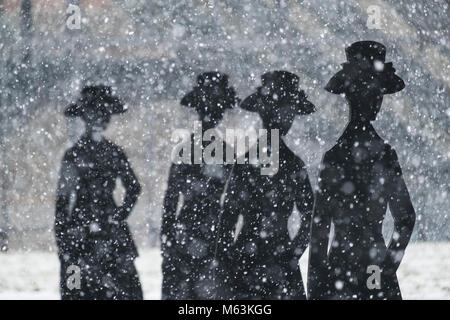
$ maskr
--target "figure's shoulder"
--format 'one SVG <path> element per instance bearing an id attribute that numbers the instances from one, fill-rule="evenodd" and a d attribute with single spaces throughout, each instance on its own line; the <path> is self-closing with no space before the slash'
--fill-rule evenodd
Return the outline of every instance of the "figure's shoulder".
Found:
<path id="1" fill-rule="evenodd" d="M 122 147 L 107 139 L 105 139 L 104 142 L 108 150 L 112 156 L 117 157 L 125 157 L 126 155 L 125 151 L 124 151 L 123 147 Z"/>
<path id="2" fill-rule="evenodd" d="M 380 144 L 379 151 L 380 149 L 380 159 L 384 160 L 382 161 L 393 162 L 397 162 L 398 160 L 397 154 L 395 150 L 388 142 L 384 141 Z"/>
<path id="3" fill-rule="evenodd" d="M 63 158 L 63 161 L 70 162 L 75 162 L 76 159 L 80 156 L 83 151 L 79 144 L 79 142 L 75 143 L 75 144 L 65 151 Z"/>
<path id="4" fill-rule="evenodd" d="M 278 152 L 279 152 L 278 158 L 279 156 L 279 163 L 280 167 L 284 167 L 288 169 L 289 170 L 294 170 L 296 171 L 301 170 L 305 168 L 305 164 L 299 155 L 296 154 L 290 147 L 285 144 L 283 140 L 280 140 L 279 148 Z"/>
<path id="5" fill-rule="evenodd" d="M 106 138 L 105 139 L 104 137 L 103 142 L 108 148 L 111 148 L 111 150 L 122 150 L 122 147 L 118 146 L 117 144 L 110 140 Z"/>
<path id="6" fill-rule="evenodd" d="M 176 163 L 172 162 L 169 170 L 170 174 L 176 176 L 187 176 L 194 173 L 195 166 L 187 164 L 183 163 Z"/>
<path id="7" fill-rule="evenodd" d="M 322 161 L 323 164 L 327 163 L 327 164 L 336 162 L 340 162 L 341 158 L 345 157 L 345 154 L 347 151 L 346 147 L 343 144 L 339 143 L 327 150 L 324 154 Z"/>
<path id="8" fill-rule="evenodd" d="M 385 142 L 383 146 L 383 149 L 381 158 L 383 166 L 387 169 L 393 170 L 396 175 L 401 175 L 402 173 L 396 150 L 387 143 Z"/>
<path id="9" fill-rule="evenodd" d="M 296 156 L 294 161 L 294 165 L 290 171 L 288 173 L 291 178 L 296 184 L 304 181 L 307 179 L 309 179 L 308 175 L 308 171 L 306 165 L 302 159 L 300 157 Z"/>
<path id="10" fill-rule="evenodd" d="M 387 155 L 397 157 L 397 154 L 395 150 L 389 143 L 385 142 L 384 141 L 383 146 L 384 151 Z"/>
<path id="11" fill-rule="evenodd" d="M 306 166 L 304 161 L 298 156 L 294 154 L 293 155 L 292 160 L 295 166 L 296 171 L 297 170 L 300 171 L 306 170 Z M 283 161 L 281 158 L 280 161 Z"/>

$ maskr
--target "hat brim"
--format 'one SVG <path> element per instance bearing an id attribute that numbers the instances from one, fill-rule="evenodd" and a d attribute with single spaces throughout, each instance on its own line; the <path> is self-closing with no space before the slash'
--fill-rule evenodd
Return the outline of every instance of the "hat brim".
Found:
<path id="1" fill-rule="evenodd" d="M 400 91 L 404 89 L 405 88 L 405 84 L 402 78 L 401 78 L 395 74 L 392 74 L 391 76 L 387 78 L 384 82 L 383 90 L 384 94 L 392 94 Z"/>
<path id="2" fill-rule="evenodd" d="M 197 86 L 193 90 L 189 92 L 181 99 L 180 104 L 184 106 L 194 108 L 198 111 L 204 107 L 206 107 L 211 110 L 211 106 L 206 106 L 205 101 L 205 95 L 208 95 L 203 92 L 201 92 L 201 88 Z M 241 101 L 236 95 L 233 88 L 228 87 L 224 89 L 225 93 L 218 97 L 223 97 L 225 102 L 221 104 L 222 110 L 231 109 Z"/>
<path id="3" fill-rule="evenodd" d="M 96 102 L 90 101 L 84 101 L 83 99 L 79 99 L 76 103 L 73 103 L 66 107 L 65 112 L 64 110 L 64 115 L 68 117 L 81 117 L 89 109 L 96 107 Z M 128 110 L 127 106 L 122 103 L 119 98 L 113 96 L 109 96 L 102 99 L 105 107 L 105 112 L 111 115 L 116 114 L 120 114 L 125 112 Z"/>
<path id="4" fill-rule="evenodd" d="M 392 94 L 400 91 L 405 88 L 405 84 L 403 80 L 397 75 L 393 72 L 387 71 L 380 72 L 379 74 L 371 71 L 367 71 L 372 75 L 378 78 L 380 84 L 380 88 L 384 94 Z M 324 89 L 331 93 L 336 94 L 341 94 L 346 93 L 348 88 L 352 85 L 356 85 L 353 75 L 343 69 L 342 69 L 333 76 L 328 82 Z"/>
<path id="5" fill-rule="evenodd" d="M 240 108 L 248 111 L 261 113 L 262 112 L 272 112 L 276 111 L 276 102 L 270 105 L 266 102 L 267 98 L 259 93 L 254 93 L 244 99 L 240 105 Z M 295 110 L 296 114 L 301 115 L 307 115 L 315 112 L 316 108 L 313 103 L 312 103 L 304 97 L 304 94 L 299 91 L 290 98 L 288 103 Z"/>
<path id="6" fill-rule="evenodd" d="M 264 106 L 264 104 L 261 95 L 258 93 L 254 93 L 249 96 L 242 101 L 240 105 L 240 108 L 251 112 L 257 112 L 263 110 Z"/>
<path id="7" fill-rule="evenodd" d="M 73 103 L 66 107 L 66 108 L 64 112 L 64 115 L 68 117 L 79 117 L 83 114 L 82 109 L 78 104 L 74 103 Z"/>
<path id="8" fill-rule="evenodd" d="M 194 107 L 195 104 L 198 103 L 198 94 L 195 89 L 186 94 L 181 100 L 181 105 L 188 107 Z"/>

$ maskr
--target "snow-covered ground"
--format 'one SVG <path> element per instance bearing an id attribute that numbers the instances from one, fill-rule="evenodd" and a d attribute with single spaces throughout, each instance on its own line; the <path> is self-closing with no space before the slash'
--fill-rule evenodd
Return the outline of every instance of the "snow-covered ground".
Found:
<path id="1" fill-rule="evenodd" d="M 58 280 L 59 267 L 56 254 L 49 252 L 16 252 L 0 254 L 0 299 L 59 299 Z M 400 268 L 398 275 L 404 299 L 450 299 L 450 243 L 414 243 L 409 246 L 403 262 Z M 137 261 L 137 265 L 143 286 L 146 299 L 160 299 L 161 274 L 160 267 L 161 259 L 158 249 L 143 249 Z M 301 261 L 302 272 L 305 278 L 307 258 L 306 253 Z"/>

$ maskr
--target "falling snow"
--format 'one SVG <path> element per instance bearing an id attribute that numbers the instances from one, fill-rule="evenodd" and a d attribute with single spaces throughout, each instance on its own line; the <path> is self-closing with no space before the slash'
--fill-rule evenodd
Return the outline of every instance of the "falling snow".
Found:
<path id="1" fill-rule="evenodd" d="M 405 82 L 404 90 L 384 96 L 378 117 L 371 123 L 384 144 L 393 148 L 385 152 L 398 165 L 388 173 L 401 175 L 408 189 L 416 217 L 411 242 L 397 274 L 404 299 L 449 298 L 450 162 L 449 120 L 450 116 L 450 52 L 448 2 L 442 0 L 426 1 L 298 1 L 276 0 L 178 1 L 174 0 L 18 1 L 3 0 L 0 5 L 0 250 L 0 286 L 0 298 L 58 298 L 59 260 L 71 263 L 108 265 L 126 273 L 125 288 L 140 276 L 145 299 L 160 299 L 164 272 L 174 271 L 179 284 L 168 294 L 185 299 L 187 290 L 197 298 L 250 298 L 253 293 L 239 295 L 236 291 L 253 288 L 257 298 L 306 298 L 309 225 L 324 222 L 313 213 L 313 197 L 320 192 L 331 206 L 335 198 L 323 186 L 334 179 L 320 173 L 328 171 L 324 155 L 334 150 L 350 119 L 349 106 L 343 94 L 333 94 L 323 89 L 339 70 L 347 70 L 345 48 L 360 40 L 373 40 L 386 45 L 386 62 L 375 60 L 372 68 L 379 73 L 393 71 Z M 243 129 L 246 133 L 266 128 L 268 121 L 244 103 L 254 93 L 274 103 L 284 100 L 283 93 L 268 90 L 260 76 L 274 70 L 286 70 L 298 76 L 298 97 L 304 104 L 285 133 L 280 130 L 280 172 L 266 176 L 258 173 L 270 166 L 260 161 L 251 165 L 203 164 L 199 167 L 173 164 L 174 131 L 188 129 L 188 143 L 196 121 L 212 124 L 217 116 L 198 99 L 189 104 L 181 100 L 195 90 L 199 74 L 210 71 L 228 75 L 224 98 L 218 102 L 224 115 L 215 128 L 223 139 L 228 129 Z M 377 206 L 362 206 L 357 182 L 344 174 L 346 168 L 340 167 L 333 175 L 344 175 L 337 191 L 345 197 L 339 207 L 361 212 L 381 226 L 384 242 L 401 240 L 403 234 L 394 231 L 394 218 L 388 209 L 385 219 L 377 221 L 378 207 L 385 208 L 391 199 L 375 190 L 370 191 Z M 102 115 L 109 114 L 101 142 L 86 137 L 89 119 L 87 110 L 67 117 L 67 107 L 80 102 L 85 86 L 110 86 L 112 100 L 106 102 Z M 88 245 L 76 236 L 82 224 L 99 239 L 109 232 L 118 238 L 107 239 L 90 261 L 73 260 L 74 251 Z M 347 162 L 364 163 L 374 147 L 355 142 L 348 153 Z M 356 253 L 362 240 L 340 237 L 330 244 L 332 249 Z M 217 290 L 217 278 L 223 287 L 228 286 L 227 259 L 234 259 L 238 283 L 232 290 Z M 372 183 L 385 191 L 392 181 L 374 165 L 377 180 Z M 333 287 L 340 292 L 347 289 L 344 279 L 353 278 L 342 270 Z M 63 207 L 75 210 L 77 223 L 57 215 Z M 271 119 L 271 125 L 289 122 L 282 111 Z M 351 227 L 365 229 L 364 219 L 352 216 Z M 258 153 L 272 155 L 270 140 Z M 195 271 L 192 281 L 199 283 L 190 287 L 184 280 Z M 176 218 L 166 221 L 164 211 L 173 212 Z M 376 261 L 379 252 L 369 251 L 367 256 Z M 74 204 L 73 193 L 86 201 Z M 330 231 L 341 230 L 337 221 Z M 401 255 L 393 255 L 393 261 L 400 261 Z M 109 281 L 92 276 L 98 283 Z M 100 215 L 111 209 L 111 217 Z M 112 298 L 107 289 L 104 297 Z M 132 261 L 136 258 L 137 272 Z"/>

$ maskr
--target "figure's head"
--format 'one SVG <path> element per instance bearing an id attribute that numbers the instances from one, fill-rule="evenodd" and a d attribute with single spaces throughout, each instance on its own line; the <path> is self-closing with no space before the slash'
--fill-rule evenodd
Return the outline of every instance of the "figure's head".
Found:
<path id="1" fill-rule="evenodd" d="M 281 106 L 274 110 L 269 111 L 265 112 L 265 110 L 259 113 L 263 124 L 264 128 L 269 129 L 278 129 L 281 135 L 283 136 L 287 134 L 291 128 L 297 114 L 296 110 L 295 110 L 289 105 L 284 105 L 286 106 Z"/>
<path id="2" fill-rule="evenodd" d="M 279 129 L 281 135 L 286 135 L 290 129 L 292 125 L 296 115 L 306 115 L 315 112 L 315 107 L 307 98 L 304 91 L 298 89 L 299 83 L 299 79 L 297 75 L 286 71 L 274 71 L 261 75 L 262 86 L 257 88 L 257 92 L 251 95 L 242 102 L 241 108 L 249 111 L 258 112 L 266 129 Z"/>
<path id="3" fill-rule="evenodd" d="M 391 94 L 402 90 L 405 86 L 403 80 L 397 76 L 391 62 L 385 63 L 386 47 L 380 43 L 372 41 L 359 41 L 346 48 L 347 62 L 342 64 L 343 68 L 331 78 L 325 88 L 328 91 L 335 94 L 344 94 L 350 105 L 351 111 L 351 115 L 354 120 L 358 119 L 361 121 L 374 121 L 381 107 L 384 94 Z"/>
<path id="4" fill-rule="evenodd" d="M 212 128 L 218 125 L 223 118 L 225 111 L 234 107 L 238 104 L 239 100 L 233 87 L 228 86 L 228 76 L 222 73 L 213 71 L 200 74 L 197 78 L 197 86 L 190 92 L 182 98 L 181 103 L 182 105 L 194 108 L 198 114 L 204 129 Z"/>
<path id="5" fill-rule="evenodd" d="M 95 133 L 100 133 L 106 130 L 111 118 L 111 114 L 103 112 L 97 112 L 96 109 L 102 109 L 98 107 L 86 110 L 81 117 L 85 123 L 87 131 Z"/>
<path id="6" fill-rule="evenodd" d="M 383 92 L 377 87 L 370 87 L 360 90 L 348 93 L 345 94 L 346 99 L 349 103 L 351 116 L 353 120 L 358 119 L 363 122 L 368 122 L 376 120 L 376 118 L 381 108 L 382 103 L 383 99 Z"/>
<path id="7" fill-rule="evenodd" d="M 100 85 L 95 86 L 87 86 L 82 89 L 81 96 L 77 101 L 77 102 L 68 106 L 65 111 L 65 115 L 69 117 L 80 117 L 85 122 L 87 133 L 99 134 L 105 130 L 113 114 L 117 114 L 125 112 L 127 109 L 114 94 L 113 96 L 111 87 Z"/>

